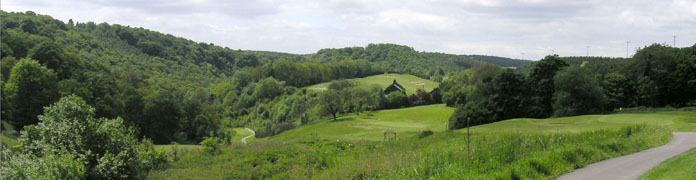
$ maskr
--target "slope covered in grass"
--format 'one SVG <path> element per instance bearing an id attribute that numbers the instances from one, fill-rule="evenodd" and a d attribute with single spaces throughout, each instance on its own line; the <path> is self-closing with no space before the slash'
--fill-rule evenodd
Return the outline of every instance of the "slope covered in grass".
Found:
<path id="1" fill-rule="evenodd" d="M 438 87 L 439 83 L 407 74 L 394 74 L 392 73 L 388 74 L 383 74 L 371 76 L 361 78 L 347 79 L 354 82 L 360 87 L 367 88 L 373 85 L 377 85 L 384 89 L 385 88 L 393 83 L 394 79 L 395 80 L 404 87 L 409 95 L 415 93 L 417 89 L 424 89 L 428 92 L 437 87 Z M 329 86 L 330 82 L 309 86 L 308 89 L 315 90 L 324 90 Z"/>
<path id="2" fill-rule="evenodd" d="M 442 104 L 435 105 L 419 106 L 407 108 L 391 110 L 386 110 L 362 113 L 358 116 L 354 114 L 341 117 L 336 121 L 323 121 L 299 127 L 269 138 L 269 140 L 278 141 L 297 141 L 309 137 L 324 139 L 359 140 L 378 141 L 382 141 L 384 137 L 383 133 L 386 129 L 391 128 L 397 132 L 397 137 L 407 137 L 412 136 L 423 130 L 444 131 L 449 117 L 453 112 L 454 108 L 447 107 Z"/>
<path id="3" fill-rule="evenodd" d="M 642 124 L 651 125 L 665 126 L 675 131 L 696 131 L 696 112 L 692 111 L 664 111 L 666 112 L 642 113 L 621 113 L 606 115 L 589 115 L 542 119 L 535 119 L 523 118 L 507 120 L 499 122 L 478 126 L 471 128 L 472 131 L 484 133 L 509 132 L 540 133 L 567 132 L 577 132 L 602 129 L 616 129 L 630 125 L 638 125 Z"/>
<path id="4" fill-rule="evenodd" d="M 630 126 L 614 130 L 587 131 L 580 133 L 527 134 L 521 133 L 475 134 L 468 141 L 465 133 L 458 131 L 441 132 L 426 138 L 411 137 L 385 143 L 376 142 L 328 140 L 321 140 L 314 138 L 304 138 L 300 143 L 264 142 L 254 143 L 244 146 L 234 146 L 225 148 L 218 154 L 210 154 L 202 152 L 192 152 L 181 155 L 181 159 L 173 163 L 169 168 L 155 171 L 150 174 L 150 179 L 248 179 L 252 178 L 265 179 L 456 179 L 468 178 L 475 179 L 549 179 L 590 163 L 638 151 L 666 143 L 671 135 L 669 129 L 644 125 L 642 126 Z"/>
<path id="5" fill-rule="evenodd" d="M 696 171 L 694 171 L 694 167 L 696 167 L 696 147 L 678 156 L 672 158 L 662 163 L 661 164 L 642 176 L 639 180 L 651 180 L 655 179 L 666 180 L 675 180 L 696 179 Z"/>

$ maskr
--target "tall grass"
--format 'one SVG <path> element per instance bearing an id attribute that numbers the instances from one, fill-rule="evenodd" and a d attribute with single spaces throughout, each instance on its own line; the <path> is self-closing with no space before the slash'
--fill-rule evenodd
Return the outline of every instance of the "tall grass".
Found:
<path id="1" fill-rule="evenodd" d="M 380 152 L 365 154 L 344 159 L 341 164 L 337 164 L 318 176 L 318 179 L 334 178 L 341 179 L 427 179 L 431 178 L 444 179 L 549 179 L 596 161 L 631 153 L 666 143 L 671 137 L 671 133 L 667 128 L 638 125 L 623 128 L 619 130 L 602 130 L 579 133 L 557 134 L 526 134 L 510 133 L 498 135 L 479 135 L 473 136 L 467 148 L 466 137 L 459 133 L 442 133 L 420 141 L 405 142 L 384 149 Z"/>
<path id="2" fill-rule="evenodd" d="M 415 137 L 385 143 L 363 142 L 351 142 L 331 140 L 306 139 L 298 143 L 291 144 L 267 142 L 223 148 L 221 155 L 208 155 L 198 152 L 185 154 L 169 168 L 151 173 L 152 179 L 169 179 L 175 177 L 179 179 L 432 179 L 549 179 L 596 161 L 631 153 L 666 143 L 672 137 L 669 128 L 639 125 L 622 128 L 618 130 L 601 130 L 576 133 L 528 134 L 515 133 L 493 134 L 473 134 L 468 144 L 466 135 L 458 132 L 437 133 L 423 138 Z"/>

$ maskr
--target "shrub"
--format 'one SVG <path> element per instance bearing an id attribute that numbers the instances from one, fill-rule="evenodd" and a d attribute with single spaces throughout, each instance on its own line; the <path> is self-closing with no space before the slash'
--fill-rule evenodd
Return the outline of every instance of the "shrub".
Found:
<path id="1" fill-rule="evenodd" d="M 207 137 L 200 143 L 203 147 L 203 151 L 208 153 L 213 154 L 217 153 L 219 149 L 219 142 L 218 138 L 212 137 Z"/>
<path id="2" fill-rule="evenodd" d="M 72 95 L 63 98 L 58 102 L 46 108 L 43 115 L 39 115 L 40 124 L 25 126 L 20 139 L 23 145 L 20 150 L 23 155 L 9 156 L 10 161 L 61 161 L 53 165 L 46 163 L 37 163 L 38 171 L 44 171 L 44 168 L 63 168 L 72 171 L 79 172 L 74 169 L 83 166 L 86 179 L 135 179 L 144 177 L 150 169 L 162 162 L 162 155 L 154 151 L 154 145 L 146 141 L 141 145 L 133 135 L 132 129 L 125 126 L 121 118 L 112 119 L 100 118 L 95 118 L 95 110 L 79 97 Z M 29 178 L 31 171 L 14 171 Z M 68 159 L 76 161 L 77 165 L 71 165 Z M 73 173 L 64 176 L 76 177 Z M 74 178 L 55 178 L 59 179 L 76 179 Z M 23 167 L 21 163 L 18 167 Z"/>
<path id="3" fill-rule="evenodd" d="M 433 131 L 431 130 L 424 130 L 420 132 L 418 136 L 420 138 L 424 138 L 433 134 Z"/>
<path id="4" fill-rule="evenodd" d="M 0 154 L 0 179 L 80 179 L 86 179 L 86 170 L 85 166 L 81 161 L 71 154 L 67 153 L 60 153 L 56 154 L 52 153 L 46 153 L 39 157 L 27 154 L 13 154 L 13 152 L 9 150 L 3 150 Z"/>

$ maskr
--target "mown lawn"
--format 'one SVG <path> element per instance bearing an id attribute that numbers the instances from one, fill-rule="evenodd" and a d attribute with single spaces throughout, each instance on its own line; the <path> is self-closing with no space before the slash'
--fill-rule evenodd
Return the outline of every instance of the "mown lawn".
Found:
<path id="1" fill-rule="evenodd" d="M 425 89 L 426 91 L 430 91 L 435 88 L 439 86 L 439 83 L 425 79 L 420 78 L 412 75 L 404 74 L 395 74 L 383 74 L 365 77 L 363 78 L 346 79 L 357 83 L 358 87 L 368 88 L 374 84 L 378 85 L 383 89 L 392 84 L 394 79 L 407 90 L 407 94 L 414 94 L 417 89 Z M 307 88 L 313 90 L 325 90 L 331 82 L 327 82 L 310 86 Z"/>
<path id="2" fill-rule="evenodd" d="M 400 109 L 369 112 L 362 113 L 358 116 L 354 114 L 344 116 L 337 119 L 337 121 L 327 120 L 299 127 L 263 140 L 284 141 L 297 141 L 309 137 L 322 139 L 326 139 L 382 141 L 385 138 L 383 132 L 389 128 L 397 132 L 397 137 L 403 138 L 412 136 L 423 130 L 431 130 L 437 132 L 446 130 L 446 124 L 450 115 L 454 112 L 454 108 L 447 107 L 443 104 L 434 105 L 420 106 Z"/>
<path id="3" fill-rule="evenodd" d="M 696 179 L 696 147 L 682 154 L 672 158 L 662 163 L 661 164 L 642 176 L 639 180 L 692 180 Z"/>
<path id="4" fill-rule="evenodd" d="M 241 143 L 241 139 L 248 136 L 253 134 L 244 128 L 235 128 L 233 129 L 236 133 L 234 137 L 233 136 L 234 142 L 232 143 Z M 255 140 L 255 137 L 251 137 L 247 139 L 247 142 L 251 142 Z"/>
<path id="5" fill-rule="evenodd" d="M 630 125 L 638 125 L 642 124 L 664 126 L 670 128 L 674 131 L 689 132 L 696 131 L 696 112 L 692 111 L 668 111 L 666 112 L 644 113 L 621 113 L 605 115 L 588 115 L 568 117 L 541 119 L 535 119 L 523 118 L 507 120 L 489 124 L 477 126 L 471 128 L 471 132 L 482 133 L 514 132 L 535 133 L 572 132 L 577 132 L 602 129 L 616 129 Z"/>

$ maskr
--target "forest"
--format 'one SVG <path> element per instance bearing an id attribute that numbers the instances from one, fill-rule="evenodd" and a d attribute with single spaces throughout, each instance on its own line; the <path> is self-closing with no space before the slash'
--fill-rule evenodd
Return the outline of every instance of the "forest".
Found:
<path id="1" fill-rule="evenodd" d="M 207 43 L 200 43 L 145 29 L 103 23 L 62 21 L 28 11 L 16 13 L 2 12 L 2 65 L 3 109 L 2 118 L 14 128 L 18 130 L 27 125 L 36 124 L 43 108 L 55 102 L 62 97 L 74 94 L 80 97 L 96 109 L 95 116 L 110 118 L 122 117 L 128 126 L 134 127 L 136 136 L 151 138 L 155 143 L 186 142 L 196 143 L 213 133 L 217 136 L 224 136 L 223 127 L 239 127 L 246 126 L 261 130 L 275 131 L 282 127 L 290 127 L 316 119 L 322 116 L 318 94 L 300 89 L 305 86 L 335 80 L 367 76 L 389 72 L 407 73 L 430 79 L 441 79 L 448 74 L 455 73 L 483 62 L 461 56 L 437 53 L 418 52 L 410 47 L 392 44 L 371 44 L 366 47 L 355 47 L 335 49 L 323 49 L 314 54 L 303 55 L 269 52 L 236 50 Z"/>
<path id="2" fill-rule="evenodd" d="M 696 106 L 696 45 L 690 47 L 678 48 L 660 44 L 654 44 L 638 50 L 631 59 L 602 57 L 560 57 L 556 55 L 550 55 L 541 60 L 525 66 L 515 71 L 488 64 L 482 64 L 475 66 L 470 70 L 460 72 L 440 85 L 443 92 L 443 101 L 449 106 L 458 108 L 450 119 L 450 129 L 456 129 L 471 126 L 490 123 L 513 118 L 544 118 L 606 113 L 625 108 L 676 107 Z"/>
<path id="3" fill-rule="evenodd" d="M 22 145 L 18 147 L 4 147 L 0 159 L 8 164 L 0 169 L 3 175 L 33 179 L 44 177 L 63 179 L 87 179 L 139 178 L 168 161 L 164 154 L 154 150 L 154 144 L 197 144 L 214 138 L 222 143 L 231 143 L 235 132 L 230 128 L 245 127 L 255 129 L 259 138 L 275 135 L 293 128 L 324 119 L 337 120 L 337 116 L 366 111 L 444 103 L 457 109 L 450 119 L 449 128 L 455 129 L 520 117 L 540 118 L 602 113 L 630 107 L 679 107 L 696 105 L 696 46 L 679 48 L 656 44 L 643 48 L 632 58 L 578 57 L 562 57 L 551 55 L 535 62 L 490 56 L 449 54 L 417 51 L 411 47 L 393 44 L 370 44 L 365 47 L 322 49 L 307 55 L 233 49 L 209 43 L 198 42 L 146 29 L 105 23 L 62 21 L 32 12 L 3 12 L 2 17 L 0 77 L 3 137 L 18 138 Z M 344 79 L 365 77 L 385 73 L 409 74 L 441 83 L 439 88 L 430 92 L 420 90 L 411 95 L 395 92 L 385 95 L 381 87 L 360 88 L 353 82 Z M 331 82 L 326 92 L 313 91 L 303 87 L 324 82 Z M 516 70 L 500 67 L 521 67 Z"/>

